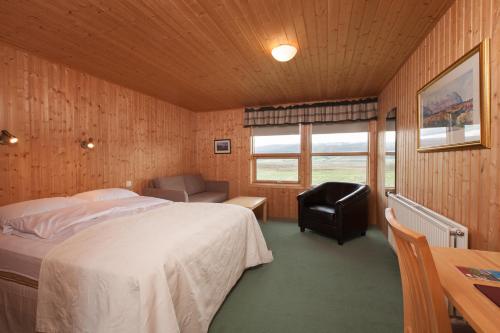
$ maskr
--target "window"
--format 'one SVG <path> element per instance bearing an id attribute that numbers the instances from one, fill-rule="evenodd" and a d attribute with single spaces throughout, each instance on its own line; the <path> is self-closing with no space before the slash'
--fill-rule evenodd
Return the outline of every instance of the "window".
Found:
<path id="1" fill-rule="evenodd" d="M 346 123 L 324 124 L 312 125 L 311 179 L 311 184 L 315 185 L 327 181 L 339 181 L 365 183 L 367 182 L 368 168 L 369 137 L 368 128 L 368 122 L 353 122 L 351 123 Z"/>
<path id="2" fill-rule="evenodd" d="M 278 183 L 299 183 L 300 178 L 299 173 L 301 145 L 300 125 L 293 126 L 257 127 L 252 129 L 252 147 L 253 179 L 254 182 Z"/>
<path id="3" fill-rule="evenodd" d="M 389 120 L 386 122 L 385 141 L 385 188 L 391 189 L 395 188 L 395 173 L 396 158 L 395 154 L 396 150 L 396 139 L 395 120 Z"/>
<path id="4" fill-rule="evenodd" d="M 281 184 L 295 184 L 303 186 L 315 185 L 329 181 L 338 181 L 364 183 L 368 183 L 369 163 L 369 121 L 363 121 L 337 123 L 297 125 L 291 126 L 252 127 L 251 183 Z"/>

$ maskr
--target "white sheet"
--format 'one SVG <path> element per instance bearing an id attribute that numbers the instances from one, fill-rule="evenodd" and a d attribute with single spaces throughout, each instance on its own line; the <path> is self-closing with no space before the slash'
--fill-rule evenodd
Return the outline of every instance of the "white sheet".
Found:
<path id="1" fill-rule="evenodd" d="M 87 228 L 54 248 L 44 259 L 40 274 L 37 313 L 37 330 L 52 332 L 206 332 L 214 315 L 228 293 L 240 277 L 245 268 L 272 261 L 272 254 L 268 250 L 259 226 L 252 211 L 238 206 L 219 204 L 197 203 L 175 203 L 170 205 L 132 216 L 116 218 Z"/>

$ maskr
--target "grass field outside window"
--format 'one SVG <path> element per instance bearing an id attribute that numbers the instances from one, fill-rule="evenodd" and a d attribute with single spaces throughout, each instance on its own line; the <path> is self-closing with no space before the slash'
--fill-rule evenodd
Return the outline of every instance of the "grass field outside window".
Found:
<path id="1" fill-rule="evenodd" d="M 289 182 L 299 182 L 298 163 L 298 159 L 288 159 L 266 158 L 256 158 L 256 180 L 259 181 Z"/>
<path id="2" fill-rule="evenodd" d="M 312 177 L 311 184 L 315 185 L 331 181 L 347 182 L 362 183 L 366 183 L 367 179 L 367 172 L 368 156 L 312 156 Z"/>

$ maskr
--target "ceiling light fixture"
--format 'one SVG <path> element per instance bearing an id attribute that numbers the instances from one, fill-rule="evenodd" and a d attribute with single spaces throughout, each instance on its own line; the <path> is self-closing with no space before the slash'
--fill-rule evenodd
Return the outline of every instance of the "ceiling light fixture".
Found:
<path id="1" fill-rule="evenodd" d="M 6 145 L 8 144 L 12 145 L 17 143 L 18 142 L 18 138 L 10 133 L 10 132 L 6 130 L 2 130 L 0 133 L 0 144 L 2 145 Z"/>
<path id="2" fill-rule="evenodd" d="M 96 146 L 95 145 L 92 138 L 89 138 L 88 141 L 81 141 L 80 145 L 81 145 L 82 148 L 87 149 L 92 149 Z"/>
<path id="3" fill-rule="evenodd" d="M 297 48 L 291 45 L 287 44 L 282 44 L 272 49 L 272 54 L 273 58 L 280 62 L 286 62 L 290 60 L 295 56 L 297 52 Z"/>

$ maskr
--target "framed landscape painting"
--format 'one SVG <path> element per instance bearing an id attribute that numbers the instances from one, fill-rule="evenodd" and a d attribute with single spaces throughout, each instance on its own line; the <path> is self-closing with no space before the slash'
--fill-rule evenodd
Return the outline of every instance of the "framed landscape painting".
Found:
<path id="1" fill-rule="evenodd" d="M 214 153 L 217 154 L 230 154 L 231 152 L 231 143 L 230 139 L 222 139 L 218 140 L 214 140 Z"/>
<path id="2" fill-rule="evenodd" d="M 490 83 L 489 40 L 485 40 L 453 64 L 438 76 L 417 92 L 418 119 L 418 141 L 417 150 L 421 152 L 426 151 L 436 151 L 470 147 L 489 148 L 490 142 Z"/>

